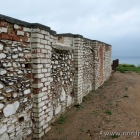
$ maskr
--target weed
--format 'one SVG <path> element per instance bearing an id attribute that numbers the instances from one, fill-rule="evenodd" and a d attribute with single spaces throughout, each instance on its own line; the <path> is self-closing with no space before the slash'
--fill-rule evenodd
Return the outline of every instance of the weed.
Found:
<path id="1" fill-rule="evenodd" d="M 112 112 L 109 110 L 105 110 L 105 112 L 103 113 L 110 115 L 112 115 Z"/>
<path id="2" fill-rule="evenodd" d="M 124 95 L 123 98 L 128 98 L 129 96 L 128 95 Z"/>
<path id="3" fill-rule="evenodd" d="M 66 121 L 67 117 L 68 116 L 60 116 L 58 120 L 58 123 L 61 124 L 62 124 Z"/>
<path id="4" fill-rule="evenodd" d="M 125 91 L 129 90 L 128 89 L 128 87 L 125 87 Z"/>
<path id="5" fill-rule="evenodd" d="M 78 104 L 74 106 L 78 109 L 85 108 L 79 104 Z"/>
<path id="6" fill-rule="evenodd" d="M 58 133 L 61 133 L 62 131 L 61 127 L 57 126 L 56 129 Z"/>
<path id="7" fill-rule="evenodd" d="M 115 138 L 119 138 L 119 135 L 115 134 L 110 137 L 114 139 Z"/>
<path id="8" fill-rule="evenodd" d="M 84 103 L 87 99 L 87 97 L 85 95 L 82 100 Z"/>
<path id="9" fill-rule="evenodd" d="M 82 128 L 79 129 L 83 132 L 84 132 L 84 129 Z"/>

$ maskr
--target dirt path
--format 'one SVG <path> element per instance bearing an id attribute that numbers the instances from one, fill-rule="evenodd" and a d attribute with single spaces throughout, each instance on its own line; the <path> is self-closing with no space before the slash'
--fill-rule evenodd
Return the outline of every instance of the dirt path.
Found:
<path id="1" fill-rule="evenodd" d="M 56 123 L 52 124 L 52 128 L 50 132 L 43 138 L 46 140 L 108 140 L 114 138 L 110 136 L 105 136 L 105 132 L 134 132 L 140 131 L 140 118 L 139 120 L 140 114 L 140 75 L 134 72 L 124 73 L 116 72 L 106 83 L 95 92 L 88 95 L 84 102 L 80 105 L 84 108 L 79 109 L 73 106 L 70 111 L 66 114 L 68 118 L 62 118 L 62 123 L 64 119 L 66 121 L 62 124 Z M 120 136 L 115 139 L 122 140 L 140 140 L 140 133 L 139 137 L 134 133 L 130 135 L 129 134 L 126 136 Z M 116 135 L 113 137 L 117 137 L 119 135 Z M 123 134 L 126 135 L 126 133 Z"/>

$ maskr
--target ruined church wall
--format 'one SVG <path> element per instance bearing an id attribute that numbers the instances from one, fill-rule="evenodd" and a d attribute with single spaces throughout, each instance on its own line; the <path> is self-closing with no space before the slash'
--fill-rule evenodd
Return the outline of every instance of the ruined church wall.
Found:
<path id="1" fill-rule="evenodd" d="M 53 122 L 73 105 L 82 103 L 83 97 L 87 95 L 90 91 L 98 89 L 111 75 L 111 46 L 102 42 L 87 39 L 80 35 L 68 34 L 57 34 L 48 27 L 40 24 L 33 24 L 21 21 L 15 19 L 0 15 L 0 139 L 13 140 L 19 139 L 22 140 L 26 139 L 31 134 L 33 138 L 38 139 L 45 135 L 51 128 L 51 123 Z"/>

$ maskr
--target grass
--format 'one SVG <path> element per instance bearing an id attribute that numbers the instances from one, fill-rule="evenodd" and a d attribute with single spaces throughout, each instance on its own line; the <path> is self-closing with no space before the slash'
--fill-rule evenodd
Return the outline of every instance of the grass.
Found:
<path id="1" fill-rule="evenodd" d="M 128 87 L 125 87 L 125 91 L 129 90 L 128 89 Z"/>
<path id="2" fill-rule="evenodd" d="M 61 124 L 62 124 L 66 121 L 67 117 L 68 116 L 60 116 L 58 120 L 58 123 Z"/>
<path id="3" fill-rule="evenodd" d="M 133 71 L 139 73 L 140 73 L 140 66 L 136 66 L 132 64 L 119 64 L 119 65 L 116 70 L 122 72 L 120 73 L 125 73 L 127 71 Z"/>
<path id="4" fill-rule="evenodd" d="M 123 98 L 128 98 L 129 96 L 128 95 L 124 95 Z"/>
<path id="5" fill-rule="evenodd" d="M 59 134 L 63 131 L 62 130 L 61 127 L 57 126 L 56 129 Z"/>
<path id="6" fill-rule="evenodd" d="M 84 132 L 84 129 L 82 128 L 79 129 L 81 130 L 79 131 Z"/>
<path id="7" fill-rule="evenodd" d="M 112 112 L 111 111 L 107 109 L 107 111 L 106 109 L 104 113 L 108 115 L 112 115 Z"/>
<path id="8" fill-rule="evenodd" d="M 114 139 L 116 138 L 119 138 L 119 135 L 115 134 L 110 137 Z"/>
<path id="9" fill-rule="evenodd" d="M 87 96 L 84 96 L 82 100 L 84 102 L 88 99 Z"/>
<path id="10" fill-rule="evenodd" d="M 78 109 L 85 108 L 79 104 L 78 104 L 74 106 Z"/>

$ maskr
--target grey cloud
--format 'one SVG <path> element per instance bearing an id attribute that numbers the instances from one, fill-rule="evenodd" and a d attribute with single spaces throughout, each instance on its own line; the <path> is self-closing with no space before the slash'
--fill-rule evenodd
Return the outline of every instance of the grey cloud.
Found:
<path id="1" fill-rule="evenodd" d="M 6 0 L 1 2 L 0 13 L 6 15 L 23 20 L 36 23 L 37 22 L 49 26 L 54 30 L 55 30 L 59 33 L 71 32 L 72 33 L 77 33 L 89 38 L 103 41 L 112 45 L 113 55 L 123 55 L 123 50 L 128 50 L 124 55 L 129 55 L 133 54 L 138 56 L 139 46 L 140 40 L 139 42 L 140 26 L 140 1 L 136 0 L 97 0 L 99 1 L 93 0 L 35 0 Z"/>

